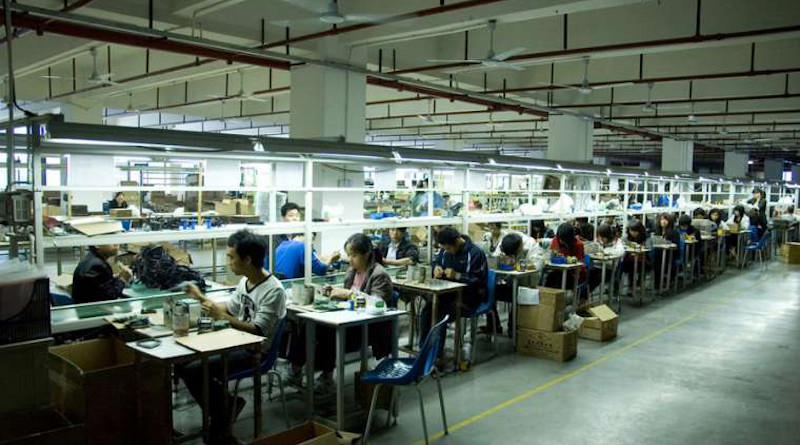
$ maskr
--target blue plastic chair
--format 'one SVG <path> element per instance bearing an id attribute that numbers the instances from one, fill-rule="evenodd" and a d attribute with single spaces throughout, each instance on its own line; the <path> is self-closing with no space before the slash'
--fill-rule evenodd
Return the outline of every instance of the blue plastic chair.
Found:
<path id="1" fill-rule="evenodd" d="M 261 375 L 266 374 L 268 378 L 268 384 L 271 389 L 273 376 L 277 377 L 280 394 L 287 428 L 290 428 L 290 424 L 284 391 L 284 387 L 282 378 L 279 372 L 273 369 L 277 359 L 286 323 L 286 316 L 280 320 L 276 326 L 273 340 L 266 358 L 262 360 L 260 368 Z M 228 381 L 235 380 L 234 390 L 233 395 L 235 400 L 238 395 L 239 384 L 242 380 L 253 376 L 254 370 L 251 368 L 229 375 Z M 231 409 L 231 425 L 235 422 L 236 409 Z"/>
<path id="2" fill-rule="evenodd" d="M 745 247 L 745 264 L 747 261 L 748 254 L 753 253 L 753 260 L 754 262 L 757 258 L 763 270 L 766 270 L 766 264 L 764 256 L 764 251 L 765 253 L 767 243 L 769 242 L 770 236 L 770 231 L 766 231 L 758 242 L 754 244 L 750 244 Z M 752 237 L 752 231 L 751 234 Z"/>
<path id="3" fill-rule="evenodd" d="M 448 434 L 447 422 L 439 372 L 435 365 L 438 356 L 440 344 L 445 332 L 449 316 L 446 316 L 443 320 L 436 324 L 429 333 L 418 355 L 414 358 L 387 358 L 380 362 L 374 370 L 366 372 L 362 377 L 362 382 L 374 385 L 371 403 L 363 440 L 363 445 L 368 443 L 369 436 L 377 399 L 381 386 L 407 386 L 414 385 L 419 397 L 421 416 L 426 445 L 428 444 L 428 435 L 423 398 L 420 386 L 431 376 L 436 380 L 444 428 L 444 435 Z M 395 409 L 396 397 L 393 393 L 392 401 L 390 405 L 390 416 Z M 397 419 L 395 412 L 395 425 Z"/>
<path id="4" fill-rule="evenodd" d="M 496 281 L 496 272 L 490 269 L 488 272 L 487 291 L 487 300 L 473 311 L 462 311 L 462 318 L 470 319 L 471 323 L 471 343 L 472 347 L 471 356 L 475 359 L 477 340 L 476 342 L 477 325 L 478 319 L 482 316 L 487 316 L 487 326 L 491 319 L 492 328 L 491 339 L 495 347 L 495 354 L 489 358 L 493 358 L 498 354 L 496 337 L 497 335 L 497 327 L 494 322 L 495 293 Z"/>
<path id="5" fill-rule="evenodd" d="M 74 301 L 70 295 L 63 293 L 51 292 L 50 294 L 51 306 L 59 306 L 70 305 L 74 304 Z"/>
<path id="6" fill-rule="evenodd" d="M 589 294 L 589 271 L 591 271 L 592 263 L 590 254 L 585 254 L 583 260 L 586 270 L 586 278 L 583 282 L 579 282 L 577 289 L 577 294 L 573 303 L 575 310 L 577 310 L 580 297 L 585 292 L 588 300 Z"/>

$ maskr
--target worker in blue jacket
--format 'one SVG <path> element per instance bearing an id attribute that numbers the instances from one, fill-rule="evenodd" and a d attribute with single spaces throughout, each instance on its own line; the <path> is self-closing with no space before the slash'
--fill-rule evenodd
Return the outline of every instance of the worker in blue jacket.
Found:
<path id="1" fill-rule="evenodd" d="M 446 227 L 437 234 L 437 241 L 441 249 L 432 263 L 434 278 L 463 283 L 467 285 L 462 291 L 462 311 L 474 311 L 487 299 L 488 265 L 486 257 L 482 249 L 472 242 L 468 236 L 460 234 L 458 230 L 452 227 Z M 452 319 L 455 313 L 455 302 L 452 298 L 452 294 L 440 296 L 438 320 L 446 314 L 450 314 Z M 431 327 L 431 315 L 432 305 L 428 304 L 421 314 L 420 343 L 424 342 Z"/>
<path id="2" fill-rule="evenodd" d="M 287 241 L 282 242 L 276 251 L 276 256 L 274 268 L 275 275 L 282 279 L 292 279 L 304 277 L 305 259 L 305 250 L 304 235 L 298 234 L 292 237 Z M 336 251 L 329 255 L 325 256 L 318 256 L 315 250 L 312 248 L 311 258 L 312 264 L 312 274 L 319 276 L 323 276 L 326 274 L 330 264 L 340 258 L 340 253 Z"/>

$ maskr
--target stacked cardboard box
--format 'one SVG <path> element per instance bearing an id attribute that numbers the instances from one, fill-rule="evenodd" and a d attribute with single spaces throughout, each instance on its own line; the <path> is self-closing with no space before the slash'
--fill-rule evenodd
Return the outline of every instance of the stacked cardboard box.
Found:
<path id="1" fill-rule="evenodd" d="M 579 331 L 579 336 L 586 339 L 603 342 L 617 337 L 618 319 L 618 315 L 606 305 L 601 305 L 587 309 L 591 317 L 584 317 L 584 320 Z"/>
<path id="2" fill-rule="evenodd" d="M 800 264 L 800 243 L 796 242 L 791 242 L 793 243 L 788 243 L 787 262 L 790 264 Z"/>
<path id="3" fill-rule="evenodd" d="M 570 360 L 577 355 L 577 331 L 562 331 L 564 318 L 565 302 L 565 291 L 558 289 L 546 288 L 532 289 L 520 287 L 519 292 L 520 297 L 517 315 L 517 353 L 524 355 L 528 355 L 540 358 L 562 362 Z"/>

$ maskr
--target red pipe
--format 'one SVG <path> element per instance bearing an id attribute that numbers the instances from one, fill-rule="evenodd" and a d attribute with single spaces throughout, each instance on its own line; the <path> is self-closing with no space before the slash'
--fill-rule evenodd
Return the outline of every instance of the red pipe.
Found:
<path id="1" fill-rule="evenodd" d="M 800 31 L 800 25 L 738 32 L 723 34 L 698 35 L 687 37 L 664 39 L 640 42 L 607 45 L 592 47 L 524 54 L 511 57 L 505 62 L 530 61 L 538 59 L 549 59 L 574 56 L 591 53 L 600 53 L 634 49 L 634 50 L 665 46 L 700 43 L 741 38 L 758 37 Z M 463 62 L 424 66 L 393 71 L 391 74 L 417 73 L 426 71 L 441 70 L 473 66 L 474 64 Z"/>
<path id="2" fill-rule="evenodd" d="M 94 1 L 95 0 L 79 0 L 59 10 L 61 12 L 71 12 L 81 8 L 85 6 Z M 30 30 L 24 30 L 20 33 L 15 32 L 12 38 L 16 39 L 28 34 L 32 31 Z M 0 38 L 0 45 L 4 44 L 8 41 L 8 37 Z"/>

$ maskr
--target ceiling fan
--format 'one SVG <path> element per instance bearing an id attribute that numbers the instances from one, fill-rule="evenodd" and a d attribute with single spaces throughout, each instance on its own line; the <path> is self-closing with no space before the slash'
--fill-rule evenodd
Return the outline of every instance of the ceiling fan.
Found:
<path id="1" fill-rule="evenodd" d="M 244 69 L 238 69 L 239 79 L 240 79 L 238 92 L 231 96 L 217 95 L 207 95 L 207 97 L 223 100 L 254 101 L 252 102 L 271 103 L 269 98 L 256 96 L 251 92 L 246 92 L 244 88 Z M 270 93 L 269 95 L 272 96 L 283 94 L 287 94 L 290 90 L 283 90 L 279 92 Z"/>
<path id="2" fill-rule="evenodd" d="M 652 103 L 652 91 L 654 87 L 654 83 L 650 82 L 652 83 L 648 83 L 648 93 L 647 100 L 645 104 L 642 108 L 642 112 L 654 112 L 666 110 L 674 110 L 685 109 L 689 107 L 685 105 L 669 106 L 664 106 Z"/>
<path id="3" fill-rule="evenodd" d="M 71 79 L 87 81 L 90 84 L 103 87 L 119 85 L 119 83 L 113 81 L 114 73 L 104 73 L 100 74 L 98 70 L 98 51 L 96 47 L 90 48 L 90 54 L 93 60 L 93 68 L 92 73 L 89 78 L 81 79 L 83 78 L 74 78 L 69 76 L 51 75 L 43 75 L 42 78 L 53 79 Z"/>
<path id="4" fill-rule="evenodd" d="M 494 47 L 494 35 L 497 24 L 497 20 L 489 20 L 488 24 L 488 28 L 490 32 L 490 45 L 489 50 L 485 58 L 481 59 L 462 59 L 458 60 L 452 59 L 428 59 L 427 62 L 434 63 L 465 63 L 477 66 L 468 70 L 476 69 L 480 70 L 493 69 L 511 69 L 521 71 L 525 69 L 521 66 L 512 63 L 506 62 L 506 60 L 524 51 L 526 47 L 517 47 L 501 53 L 496 53 Z"/>
<path id="5" fill-rule="evenodd" d="M 306 10 L 313 12 L 315 16 L 298 20 L 284 20 L 272 22 L 280 25 L 287 26 L 292 23 L 303 22 L 319 22 L 330 25 L 338 25 L 346 23 L 378 23 L 386 17 L 363 14 L 343 14 L 339 8 L 338 0 L 332 0 L 324 4 L 317 0 L 283 0 L 286 2 L 300 7 Z"/>
<path id="6" fill-rule="evenodd" d="M 435 125 L 443 123 L 434 119 L 433 114 L 435 114 L 435 101 L 429 100 L 427 105 L 428 109 L 426 114 L 418 114 L 417 117 L 421 120 L 424 125 Z"/>
<path id="7" fill-rule="evenodd" d="M 584 95 L 588 95 L 595 91 L 600 90 L 632 85 L 635 83 L 633 82 L 623 82 L 592 86 L 588 77 L 588 71 L 590 60 L 588 56 L 582 58 L 584 66 L 584 75 L 580 85 L 576 85 L 552 83 L 539 83 L 545 85 L 552 85 L 577 91 Z"/>

